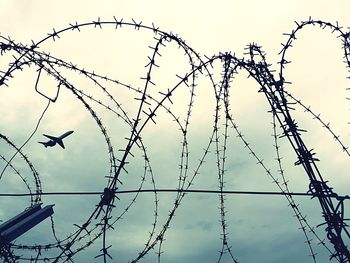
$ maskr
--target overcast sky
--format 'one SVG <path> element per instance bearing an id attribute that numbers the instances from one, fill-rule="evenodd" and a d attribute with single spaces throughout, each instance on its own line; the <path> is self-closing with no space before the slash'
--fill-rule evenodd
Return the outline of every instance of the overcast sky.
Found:
<path id="1" fill-rule="evenodd" d="M 96 21 L 114 21 L 114 17 L 120 20 L 158 27 L 163 31 L 176 34 L 204 58 L 223 52 L 230 52 L 240 58 L 244 57 L 245 47 L 253 42 L 261 46 L 272 69 L 279 69 L 281 44 L 288 40 L 284 34 L 296 28 L 296 21 L 304 21 L 311 17 L 343 26 L 345 31 L 350 24 L 348 1 L 237 1 L 102 1 L 86 1 L 3 0 L 0 4 L 0 34 L 27 46 L 72 24 Z M 39 174 L 43 192 L 66 191 L 104 191 L 110 167 L 108 149 L 103 136 L 91 114 L 69 90 L 61 88 L 56 102 L 50 104 L 35 134 L 22 149 Z M 348 73 L 343 60 L 342 42 L 329 30 L 309 27 L 300 33 L 288 55 L 292 63 L 286 68 L 284 77 L 293 83 L 287 87 L 292 94 L 328 122 L 346 146 L 349 142 L 349 132 Z M 225 208 L 229 237 L 228 241 L 234 256 L 240 262 L 313 262 L 302 231 L 285 198 L 278 196 L 255 196 L 227 195 Z M 55 41 L 49 40 L 40 45 L 40 50 L 90 72 L 109 77 L 136 88 L 143 88 L 149 57 L 156 42 L 153 32 L 126 26 L 117 30 L 113 26 L 91 26 L 64 33 Z M 184 197 L 171 222 L 161 249 L 163 262 L 217 262 L 221 245 L 220 201 L 217 194 L 189 194 Z M 41 94 L 34 90 L 39 68 L 34 65 L 15 72 L 7 87 L 0 86 L 0 132 L 20 147 L 32 133 L 48 102 L 45 97 L 54 97 L 57 92 L 57 82 L 43 72 L 37 87 Z M 259 86 L 242 71 L 234 78 L 230 99 L 232 114 L 237 124 L 254 151 L 276 177 L 278 168 L 268 104 L 263 94 L 258 92 Z M 158 188 L 177 189 L 182 138 L 179 126 L 164 109 L 160 109 L 155 119 L 157 125 L 150 121 L 141 134 Z M 155 196 L 151 193 L 141 193 L 129 210 L 107 234 L 107 243 L 113 246 L 109 251 L 115 262 L 127 262 L 135 258 L 147 242 L 154 222 Z M 339 194 L 349 194 L 349 159 L 327 131 L 299 106 L 292 114 L 301 126 L 309 131 L 303 135 L 307 145 L 318 153 L 320 171 Z M 226 165 L 226 190 L 279 191 L 271 179 L 244 146 L 234 129 L 230 129 Z M 187 139 L 189 144 L 189 178 L 193 175 L 213 130 L 215 107 L 215 95 L 206 75 L 198 75 L 198 85 Z M 97 102 L 115 108 L 113 101 L 95 85 L 82 75 L 57 67 L 60 72 L 78 89 L 93 97 L 95 101 L 87 99 L 107 130 L 117 157 L 121 157 L 130 133 L 130 125 Z M 77 229 L 74 224 L 83 225 L 101 198 L 97 196 L 42 196 L 43 205 L 55 204 L 53 218 L 57 237 L 62 240 Z M 159 100 L 160 94 L 175 86 L 178 80 L 191 69 L 183 50 L 172 42 L 161 49 L 152 78 L 156 84 L 148 93 Z M 8 167 L 1 178 L 0 193 L 28 193 L 16 170 L 35 188 L 34 178 L 24 159 L 17 155 L 12 162 L 15 169 Z M 295 192 L 307 192 L 308 180 L 305 171 L 293 165 L 296 157 L 287 141 L 282 139 L 280 143 L 284 166 L 291 190 Z M 136 118 L 140 94 L 121 85 L 102 82 L 130 119 Z M 215 148 L 213 144 L 191 188 L 218 190 Z M 136 156 L 129 159 L 128 174 L 121 173 L 121 190 L 139 189 L 145 165 L 142 151 L 135 146 L 131 152 Z M 16 243 L 27 245 L 55 243 L 49 219 L 18 239 Z M 4 221 L 30 206 L 29 197 L 2 197 L 0 203 L 0 219 Z M 183 85 L 166 104 L 184 125 L 191 93 Z M 312 227 L 323 223 L 319 203 L 306 197 L 297 197 L 296 202 Z M 160 232 L 167 219 L 176 197 L 175 193 L 158 193 L 159 203 L 155 234 Z M 94 244 L 73 257 L 74 262 L 103 262 L 101 258 L 95 259 L 102 246 L 102 239 L 97 239 Z M 36 142 L 47 140 L 42 134 L 58 136 L 69 130 L 74 130 L 73 134 L 64 139 L 66 150 L 59 147 L 46 148 Z M 318 242 L 314 236 L 310 234 L 317 262 L 328 262 L 330 254 Z M 120 195 L 112 214 L 115 219 L 126 209 L 134 194 Z M 0 71 L 4 71 L 18 54 L 9 52 L 0 57 Z M 16 151 L 4 141 L 0 140 L 0 155 L 8 160 Z M 158 245 L 139 262 L 156 262 Z M 151 175 L 147 171 L 143 189 L 153 188 Z M 37 251 L 14 250 L 18 254 L 36 257 Z M 212 70 L 215 77 L 219 80 L 221 69 L 218 62 Z M 59 251 L 54 249 L 43 252 L 46 257 L 56 256 Z M 326 239 L 324 226 L 315 229 L 322 239 Z M 233 262 L 226 253 L 221 262 Z M 77 248 L 89 241 L 85 239 L 75 244 Z M 0 159 L 0 169 L 5 168 L 5 162 Z M 345 211 L 350 207 L 345 203 Z"/>

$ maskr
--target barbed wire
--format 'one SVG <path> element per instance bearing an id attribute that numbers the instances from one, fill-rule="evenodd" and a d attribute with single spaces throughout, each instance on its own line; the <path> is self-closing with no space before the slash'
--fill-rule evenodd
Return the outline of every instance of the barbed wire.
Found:
<path id="1" fill-rule="evenodd" d="M 342 151 L 349 157 L 348 147 L 319 116 L 284 87 L 288 83 L 284 77 L 284 69 L 291 61 L 286 59 L 288 51 L 292 46 L 298 32 L 308 26 L 318 26 L 322 29 L 329 29 L 341 39 L 346 66 L 350 69 L 350 32 L 344 32 L 339 25 L 312 19 L 298 23 L 296 28 L 290 33 L 281 51 L 280 69 L 276 77 L 261 47 L 254 43 L 247 46 L 245 57 L 239 58 L 229 52 L 216 54 L 210 57 L 202 56 L 177 35 L 163 31 L 154 25 L 148 26 L 134 20 L 128 21 L 114 17 L 112 21 L 97 20 L 85 23 L 73 23 L 62 30 L 54 30 L 39 41 L 26 45 L 16 42 L 9 37 L 0 36 L 0 56 L 13 55 L 6 69 L 0 71 L 0 86 L 10 87 L 16 71 L 24 71 L 31 67 L 37 69 L 35 92 L 49 103 L 56 103 L 63 90 L 67 90 L 91 117 L 101 133 L 105 143 L 109 170 L 104 190 L 100 192 L 47 192 L 43 191 L 38 173 L 22 148 L 0 133 L 0 139 L 16 152 L 10 159 L 0 153 L 0 162 L 5 163 L 4 174 L 8 166 L 21 180 L 30 193 L 0 193 L 4 197 L 27 196 L 31 198 L 30 205 L 40 203 L 42 196 L 56 195 L 100 195 L 100 199 L 83 222 L 73 225 L 76 229 L 63 239 L 58 236 L 53 215 L 51 219 L 51 227 L 55 242 L 40 245 L 32 244 L 3 243 L 0 238 L 0 256 L 4 262 L 74 262 L 79 253 L 87 249 L 97 242 L 101 242 L 101 250 L 94 258 L 105 263 L 114 260 L 109 233 L 118 231 L 116 226 L 135 204 L 141 193 L 151 192 L 154 196 L 153 217 L 149 233 L 142 247 L 129 262 L 139 262 L 154 249 L 158 262 L 161 262 L 164 251 L 165 238 L 177 211 L 188 193 L 217 194 L 219 198 L 219 214 L 221 247 L 217 259 L 218 263 L 225 261 L 225 255 L 230 262 L 240 262 L 231 243 L 228 221 L 227 195 L 234 194 L 275 195 L 284 196 L 296 219 L 303 234 L 313 262 L 318 262 L 314 239 L 333 261 L 350 262 L 348 244 L 350 237 L 344 217 L 344 201 L 350 199 L 348 195 L 338 195 L 328 184 L 317 165 L 316 154 L 305 143 L 302 136 L 304 130 L 293 117 L 293 103 L 298 105 L 315 118 L 340 146 Z M 147 58 L 145 72 L 141 78 L 142 89 L 119 80 L 65 61 L 41 50 L 42 46 L 51 41 L 55 42 L 71 31 L 78 33 L 83 29 L 100 30 L 111 26 L 118 31 L 122 28 L 150 33 L 153 42 L 147 46 L 151 51 Z M 245 71 L 259 85 L 259 91 L 267 100 L 272 121 L 272 133 L 277 173 L 273 172 L 245 137 L 235 120 L 230 101 L 234 77 Z M 158 187 L 150 156 L 142 137 L 146 129 L 156 124 L 161 111 L 165 112 L 180 131 L 181 145 L 178 157 L 177 186 L 172 189 L 162 189 Z M 230 157 L 229 144 L 233 132 L 260 169 L 272 180 L 279 192 L 226 190 L 227 162 Z M 198 91 L 202 88 L 200 76 L 207 80 L 212 91 L 213 109 L 213 123 L 208 140 L 193 171 L 190 171 L 190 129 Z M 180 75 L 176 74 L 177 82 L 166 87 L 156 81 L 154 76 L 162 65 L 162 53 L 168 50 L 169 44 L 175 44 L 183 53 L 188 70 Z M 303 192 L 293 192 L 287 180 L 280 150 L 281 139 L 289 143 L 297 158 L 295 165 L 302 167 L 310 186 Z M 294 196 L 308 196 L 320 204 L 325 234 L 315 230 L 294 200 Z M 117 120 L 125 123 L 130 130 L 130 135 L 124 139 L 125 147 L 116 146 L 113 142 L 114 134 L 108 130 L 108 126 L 97 109 L 98 105 Z M 193 189 L 195 182 L 211 154 L 215 159 L 217 178 L 217 190 Z M 130 162 L 136 158 L 133 154 L 136 150 L 142 152 L 143 168 L 136 189 L 120 190 L 125 177 L 129 176 Z M 127 108 L 114 93 L 110 85 L 126 90 L 134 97 L 137 107 L 134 117 L 127 112 Z M 176 196 L 164 222 L 160 221 L 159 196 L 160 192 L 174 192 Z M 77 86 L 71 78 L 71 74 L 79 75 L 99 89 L 104 97 L 99 97 Z M 13 162 L 17 154 L 28 164 L 33 176 L 36 192 Z M 44 73 L 56 81 L 58 90 L 54 96 L 47 96 L 39 87 Z M 124 208 L 118 206 L 120 194 L 134 194 Z M 178 102 L 174 95 L 180 88 L 188 91 L 188 97 Z M 185 116 L 180 116 L 175 109 L 176 102 L 185 109 Z M 152 185 L 151 189 L 143 189 L 147 178 Z M 220 78 L 216 80 L 215 71 L 221 71 Z M 30 256 L 22 255 L 20 251 L 28 251 Z M 155 96 L 156 87 L 161 88 Z M 33 134 L 37 131 L 40 121 Z M 183 106 L 186 99 L 188 104 Z M 45 115 L 46 109 L 40 119 Z"/>

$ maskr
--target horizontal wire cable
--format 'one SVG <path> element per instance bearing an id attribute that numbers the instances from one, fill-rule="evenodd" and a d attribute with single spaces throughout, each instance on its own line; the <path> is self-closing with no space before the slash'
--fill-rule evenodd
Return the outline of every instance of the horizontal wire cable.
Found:
<path id="1" fill-rule="evenodd" d="M 315 195 L 311 193 L 298 192 L 284 193 L 286 192 L 263 191 L 239 191 L 229 190 L 223 191 L 217 190 L 195 189 L 181 190 L 183 189 L 142 189 L 140 190 L 120 190 L 113 192 L 116 194 L 141 193 L 155 193 L 153 192 L 162 193 L 160 192 L 167 193 L 173 193 L 171 192 L 180 193 L 195 193 L 218 194 L 224 194 L 247 195 L 270 195 L 279 196 L 283 195 L 296 196 L 306 196 L 315 197 L 320 195 Z M 44 192 L 39 194 L 44 195 L 103 195 L 103 192 L 97 192 L 93 191 L 89 192 L 84 190 L 83 192 Z M 5 197 L 18 197 L 31 196 L 36 194 L 24 193 L 0 193 L 0 196 Z M 341 199 L 341 200 L 350 199 L 349 195 L 341 196 L 335 194 L 330 195 L 321 195 L 324 196 Z"/>

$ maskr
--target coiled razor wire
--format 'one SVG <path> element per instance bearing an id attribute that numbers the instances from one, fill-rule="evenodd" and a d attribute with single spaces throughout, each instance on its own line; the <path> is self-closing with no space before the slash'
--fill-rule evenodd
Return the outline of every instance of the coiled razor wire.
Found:
<path id="1" fill-rule="evenodd" d="M 278 74 L 274 74 L 261 47 L 254 43 L 247 46 L 245 58 L 239 58 L 230 52 L 220 53 L 209 57 L 200 55 L 177 35 L 163 31 L 153 25 L 148 27 L 140 22 L 119 20 L 115 18 L 111 21 L 103 21 L 99 18 L 95 21 L 84 23 L 74 23 L 63 29 L 54 30 L 44 38 L 29 45 L 18 43 L 9 37 L 0 36 L 0 53 L 3 58 L 10 53 L 13 57 L 7 68 L 0 72 L 0 88 L 12 88 L 11 83 L 17 71 L 24 71 L 31 67 L 37 69 L 35 91 L 48 102 L 47 108 L 54 104 L 64 89 L 70 92 L 89 114 L 99 128 L 106 145 L 109 167 L 105 188 L 100 193 L 100 201 L 93 205 L 89 216 L 82 222 L 74 225 L 77 229 L 62 239 L 57 236 L 54 216 L 51 217 L 51 229 L 56 242 L 44 244 L 1 244 L 1 257 L 4 262 L 77 262 L 80 253 L 97 243 L 101 246 L 100 253 L 95 256 L 94 262 L 118 262 L 118 255 L 112 255 L 111 250 L 113 243 L 108 241 L 108 235 L 112 232 L 118 232 L 117 223 L 124 218 L 143 192 L 152 192 L 154 196 L 153 222 L 149 228 L 149 236 L 145 237 L 144 246 L 140 251 L 136 251 L 130 262 L 140 262 L 150 253 L 156 253 L 157 261 L 161 262 L 167 234 L 177 211 L 186 198 L 186 194 L 196 192 L 193 186 L 205 162 L 209 161 L 209 155 L 215 154 L 218 188 L 201 192 L 218 194 L 221 245 L 216 262 L 224 262 L 224 256 L 228 257 L 230 262 L 240 262 L 230 239 L 227 216 L 228 212 L 225 201 L 231 193 L 226 187 L 227 161 L 230 157 L 228 146 L 231 134 L 235 134 L 252 157 L 273 182 L 292 210 L 303 234 L 313 262 L 319 262 L 314 246 L 320 247 L 327 252 L 331 260 L 342 262 L 350 262 L 350 255 L 348 245 L 350 237 L 344 216 L 344 203 L 348 196 L 339 196 L 324 179 L 318 167 L 316 153 L 305 144 L 302 134 L 304 130 L 293 117 L 293 105 L 298 105 L 320 123 L 335 140 L 344 154 L 350 157 L 349 149 L 325 121 L 309 107 L 287 90 L 284 69 L 290 62 L 287 58 L 288 52 L 300 31 L 307 27 L 314 26 L 330 30 L 341 40 L 346 68 L 350 67 L 350 49 L 349 40 L 350 32 L 345 32 L 339 25 L 312 19 L 298 23 L 295 29 L 289 33 L 280 53 L 280 66 Z M 89 70 L 54 56 L 41 50 L 41 46 L 50 41 L 57 41 L 71 31 L 78 33 L 82 30 L 104 29 L 108 27 L 116 28 L 115 35 L 121 28 L 137 32 L 142 31 L 153 35 L 153 44 L 146 43 L 150 49 L 145 73 L 141 78 L 143 87 L 139 88 L 108 76 L 98 73 L 98 69 Z M 246 139 L 235 120 L 230 100 L 232 92 L 234 78 L 244 72 L 260 86 L 259 92 L 267 99 L 271 114 L 275 156 L 279 170 L 277 174 L 271 170 Z M 181 135 L 181 150 L 178 157 L 179 161 L 177 189 L 158 189 L 155 175 L 147 149 L 142 137 L 144 130 L 153 125 L 157 125 L 157 113 L 163 110 L 177 125 Z M 198 77 L 206 78 L 212 89 L 211 95 L 215 103 L 212 127 L 209 138 L 193 171 L 189 170 L 190 153 L 188 133 L 197 93 L 202 87 Z M 294 165 L 301 166 L 309 181 L 308 191 L 300 194 L 309 196 L 320 205 L 324 233 L 317 232 L 302 213 L 286 178 L 280 148 L 280 141 L 287 141 L 297 157 Z M 0 133 L 0 140 L 15 151 L 12 159 L 0 154 L 0 161 L 5 167 L 1 175 L 8 169 L 21 179 L 28 190 L 28 194 L 8 194 L 8 196 L 27 195 L 32 199 L 29 206 L 42 202 L 42 196 L 50 195 L 43 190 L 38 172 L 23 148 L 18 146 L 11 137 Z M 169 44 L 176 44 L 184 54 L 188 68 L 186 73 L 177 76 L 177 84 L 163 87 L 156 97 L 152 92 L 158 84 L 153 77 L 162 65 L 161 54 L 167 50 Z M 111 134 L 94 106 L 98 105 L 126 124 L 130 129 L 130 133 L 126 140 L 126 146 L 116 149 L 112 139 L 117 134 Z M 125 176 L 135 176 L 128 173 L 128 164 L 133 157 L 134 148 L 143 153 L 143 171 L 134 190 L 126 191 L 119 190 Z M 107 84 L 113 84 L 133 94 L 137 103 L 136 115 L 130 115 L 120 101 L 119 97 L 113 94 Z M 64 70 L 80 75 L 100 90 L 108 102 L 79 88 L 67 75 Z M 164 223 L 159 221 L 159 195 L 161 191 L 175 192 L 176 196 Z M 175 102 L 174 95 L 179 89 L 185 87 L 189 94 L 182 106 L 187 112 L 184 119 L 180 118 L 172 108 Z M 51 97 L 45 94 L 38 86 L 42 77 L 45 73 L 57 82 L 57 93 Z M 20 156 L 30 168 L 35 184 L 35 190 L 11 160 L 16 156 Z M 135 194 L 129 203 L 121 210 L 118 204 L 120 195 L 127 192 Z M 145 178 L 151 178 L 152 189 L 144 189 Z M 220 80 L 215 79 L 214 71 L 221 71 Z M 96 193 L 76 192 L 80 195 Z M 265 194 L 261 192 L 250 192 L 250 194 Z M 50 193 L 59 195 L 68 193 Z"/>

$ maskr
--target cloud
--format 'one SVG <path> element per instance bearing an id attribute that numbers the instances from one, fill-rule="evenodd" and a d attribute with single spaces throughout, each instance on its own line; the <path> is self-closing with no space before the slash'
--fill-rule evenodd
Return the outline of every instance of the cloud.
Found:
<path id="1" fill-rule="evenodd" d="M 91 110 L 69 90 L 62 86 L 57 102 L 51 104 L 32 140 L 22 150 L 38 171 L 44 192 L 67 191 L 102 191 L 107 184 L 111 164 L 108 145 L 97 122 L 101 122 L 106 130 L 117 159 L 122 158 L 132 128 L 128 122 L 134 123 L 142 94 L 147 64 L 157 42 L 152 31 L 148 32 L 125 26 L 116 30 L 114 25 L 108 28 L 90 27 L 64 33 L 61 39 L 43 44 L 43 50 L 102 76 L 106 74 L 124 84 L 99 80 L 106 90 L 84 76 L 60 66 L 54 66 L 70 83 L 86 94 L 83 98 L 91 106 Z M 15 40 L 27 44 L 47 36 L 53 26 L 57 30 L 76 20 L 111 19 L 115 15 L 120 18 L 153 21 L 165 30 L 174 30 L 196 50 L 209 55 L 228 50 L 241 52 L 245 44 L 255 40 L 262 45 L 273 68 L 278 68 L 276 61 L 282 32 L 293 29 L 292 21 L 312 15 L 341 20 L 346 25 L 348 18 L 345 7 L 339 10 L 336 4 L 298 1 L 281 6 L 278 1 L 241 3 L 225 1 L 215 4 L 204 1 L 198 9 L 195 3 L 166 4 L 155 1 L 145 3 L 101 4 L 90 1 L 69 3 L 65 1 L 52 5 L 39 1 L 25 4 L 15 1 L 2 8 L 4 15 L 0 18 L 4 35 L 14 36 Z M 176 189 L 184 171 L 180 167 L 188 166 L 186 184 L 194 174 L 204 155 L 204 162 L 193 182 L 193 188 L 219 190 L 217 159 L 214 152 L 224 150 L 224 114 L 219 120 L 219 144 L 212 143 L 206 156 L 205 151 L 213 131 L 215 108 L 215 93 L 205 73 L 197 75 L 195 97 L 191 97 L 191 86 L 182 85 L 164 105 L 172 110 L 174 117 L 161 107 L 154 118 L 156 125 L 151 121 L 144 127 L 141 135 L 150 163 L 145 165 L 144 151 L 135 144 L 128 159 L 127 173 L 123 171 L 120 176 L 119 190 L 138 189 L 143 182 L 143 189 L 152 189 L 154 179 L 157 187 Z M 241 262 L 306 262 L 311 260 L 300 226 L 284 197 L 225 195 L 225 206 L 227 229 L 234 256 Z M 343 65 L 339 56 L 325 52 L 338 47 L 334 42 L 310 31 L 304 37 L 307 43 L 300 42 L 290 55 L 297 62 L 287 69 L 288 80 L 296 81 L 289 90 L 307 102 L 315 100 L 315 109 L 323 111 L 327 102 L 327 119 L 333 119 L 343 137 L 347 139 L 345 105 L 332 97 L 344 98 L 344 93 L 331 87 L 343 87 L 348 84 L 340 80 Z M 162 249 L 162 262 L 216 262 L 222 243 L 222 225 L 220 221 L 220 200 L 218 194 L 186 194 L 170 223 Z M 120 194 L 112 214 L 112 221 L 123 215 L 107 233 L 107 242 L 114 260 L 124 262 L 136 257 L 151 236 L 151 243 L 162 230 L 176 199 L 176 193 L 158 193 L 157 199 L 153 193 L 140 193 L 133 205 L 128 208 L 136 194 Z M 254 80 L 246 78 L 247 73 L 240 73 L 231 84 L 230 108 L 239 129 L 256 154 L 276 178 L 281 179 L 275 149 L 268 103 Z M 47 102 L 34 90 L 38 67 L 33 65 L 15 73 L 7 88 L 0 87 L 0 130 L 20 147 L 32 132 Z M 258 161 L 247 148 L 234 129 L 229 124 L 226 154 L 225 189 L 267 191 L 279 191 Z M 316 151 L 321 160 L 319 166 L 325 177 L 337 191 L 347 194 L 348 186 L 347 173 L 348 157 L 339 153 L 341 149 L 332 142 L 332 136 L 320 129 L 322 125 L 307 117 L 302 106 L 291 112 L 301 126 L 311 130 L 302 136 Z M 61 240 L 78 229 L 74 224 L 83 225 L 101 199 L 98 194 L 91 196 L 42 196 L 43 204 L 55 204 L 54 223 L 57 235 Z M 158 101 L 171 88 L 190 70 L 186 54 L 173 43 L 164 42 L 165 48 L 161 44 L 156 60 L 160 67 L 153 67 L 151 76 L 156 85 L 148 85 L 147 92 Z M 291 191 L 307 192 L 309 180 L 301 166 L 293 166 L 297 158 L 286 138 L 278 140 L 284 169 Z M 50 219 L 18 239 L 18 244 L 42 244 L 55 242 Z M 0 219 L 6 220 L 31 204 L 29 198 L 1 197 Z M 300 198 L 295 199 L 313 227 L 323 222 L 321 210 L 315 199 Z M 8 168 L 0 183 L 1 192 L 27 192 L 26 187 L 13 169 Z M 56 147 L 46 149 L 36 142 L 46 139 L 40 134 L 60 135 L 68 130 L 74 130 L 74 134 L 64 140 L 67 149 Z M 99 238 L 92 246 L 74 256 L 75 262 L 92 262 L 103 246 Z M 35 189 L 34 177 L 25 161 L 17 155 L 12 164 L 27 179 L 30 186 Z M 191 112 L 187 134 L 189 161 L 181 163 L 183 136 L 181 128 L 185 127 L 189 108 Z M 58 82 L 45 76 L 40 82 L 40 90 L 49 93 L 56 91 Z M 16 152 L 2 140 L 0 144 L 0 154 L 8 159 Z M 328 259 L 329 255 L 318 244 L 317 238 L 310 235 L 320 260 Z M 144 113 L 139 118 L 143 121 L 158 102 L 148 98 Z M 158 244 L 140 262 L 153 262 L 157 260 Z M 1 71 L 5 71 L 15 52 L 11 52 L 0 61 Z M 214 80 L 221 79 L 222 69 L 218 62 L 212 69 Z M 48 256 L 60 254 L 59 249 L 44 252 Z M 324 226 L 315 230 L 325 239 Z M 90 241 L 87 237 L 73 248 L 77 248 Z M 93 219 L 89 228 L 101 222 Z M 222 263 L 231 260 L 225 253 Z M 36 256 L 36 252 L 30 251 L 25 255 Z M 157 200 L 158 217 L 154 218 Z M 114 103 L 109 94 L 115 98 L 119 104 Z M 314 55 L 310 54 L 314 49 L 319 50 Z M 100 231 L 99 225 L 92 236 Z M 307 67 L 305 60 L 313 62 Z M 6 165 L 2 159 L 0 169 Z M 304 50 L 309 41 L 313 43 Z M 315 73 L 308 72 L 311 66 Z M 128 88 L 129 83 L 135 90 Z"/>

